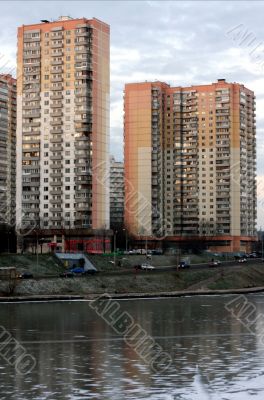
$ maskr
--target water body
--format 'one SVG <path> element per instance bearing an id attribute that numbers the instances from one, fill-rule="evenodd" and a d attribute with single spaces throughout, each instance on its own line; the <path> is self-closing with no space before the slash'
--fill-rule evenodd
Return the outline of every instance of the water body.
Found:
<path id="1" fill-rule="evenodd" d="M 13 335 L 36 360 L 37 364 L 31 373 L 21 374 L 1 356 L 0 369 L 0 400 L 70 400 L 81 399 L 124 400 L 135 399 L 164 400 L 227 400 L 264 399 L 264 346 L 260 338 L 263 326 L 255 324 L 250 331 L 225 309 L 225 304 L 235 296 L 200 296 L 194 297 L 121 301 L 121 309 L 128 312 L 173 358 L 173 363 L 167 371 L 159 373 L 153 371 L 123 339 L 100 317 L 91 309 L 88 302 L 69 302 L 0 304 L 1 326 Z M 264 313 L 264 294 L 247 295 L 248 300 L 253 304 L 257 313 Z"/>

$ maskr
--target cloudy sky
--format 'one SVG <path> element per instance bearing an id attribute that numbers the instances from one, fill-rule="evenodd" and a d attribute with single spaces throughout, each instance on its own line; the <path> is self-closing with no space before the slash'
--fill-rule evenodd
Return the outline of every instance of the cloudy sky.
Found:
<path id="1" fill-rule="evenodd" d="M 73 17 L 96 17 L 111 25 L 111 151 L 118 159 L 122 160 L 123 91 L 124 83 L 145 80 L 162 80 L 174 85 L 188 85 L 214 82 L 219 78 L 225 78 L 229 81 L 242 83 L 255 92 L 257 99 L 257 136 L 259 205 L 258 225 L 264 227 L 264 161 L 262 157 L 264 146 L 264 115 L 262 111 L 264 107 L 264 31 L 263 26 L 264 2 L 256 1 L 131 1 L 36 1 L 1 1 L 0 28 L 0 67 L 1 71 L 15 69 L 16 45 L 16 27 L 25 24 L 35 23 L 43 19 L 54 20 L 61 15 L 69 15 Z"/>

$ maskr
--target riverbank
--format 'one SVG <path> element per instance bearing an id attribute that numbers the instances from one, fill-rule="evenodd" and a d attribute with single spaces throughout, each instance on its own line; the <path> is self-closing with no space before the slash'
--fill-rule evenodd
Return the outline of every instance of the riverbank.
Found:
<path id="1" fill-rule="evenodd" d="M 172 269 L 164 271 L 158 271 L 152 272 L 140 271 L 136 272 L 133 268 L 127 271 L 123 271 L 119 273 L 111 271 L 100 272 L 97 274 L 71 278 L 49 277 L 48 275 L 34 279 L 17 279 L 15 281 L 0 281 L 0 292 L 1 300 L 5 301 L 12 298 L 21 300 L 26 298 L 41 299 L 49 299 L 53 300 L 62 299 L 68 300 L 75 299 L 91 299 L 104 293 L 108 293 L 114 298 L 157 297 L 174 296 L 200 294 L 209 294 L 246 293 L 254 291 L 262 291 L 264 286 L 264 263 L 255 263 L 257 264 L 240 265 L 212 268 L 180 270 Z M 56 266 L 59 272 L 64 267 Z"/>
<path id="2" fill-rule="evenodd" d="M 253 288 L 236 289 L 224 290 L 208 290 L 186 291 L 169 292 L 151 293 L 138 293 L 116 294 L 112 294 L 110 295 L 112 299 L 121 300 L 138 299 L 159 298 L 182 297 L 194 296 L 217 295 L 240 294 L 248 294 L 264 292 L 264 287 L 257 287 Z M 20 296 L 0 297 L 0 302 L 6 303 L 15 302 L 45 302 L 52 301 L 50 302 L 59 301 L 79 301 L 77 300 L 91 301 L 95 299 L 100 296 L 103 298 L 104 294 L 106 298 L 109 298 L 109 293 L 103 293 L 101 294 L 85 295 L 81 296 L 77 295 L 49 295 L 27 296 Z"/>

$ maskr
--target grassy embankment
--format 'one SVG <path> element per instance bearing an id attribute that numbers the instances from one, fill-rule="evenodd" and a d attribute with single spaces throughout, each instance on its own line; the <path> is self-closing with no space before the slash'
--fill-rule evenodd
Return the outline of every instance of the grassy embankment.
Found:
<path id="1" fill-rule="evenodd" d="M 109 263 L 109 257 L 101 256 L 91 256 L 92 261 L 101 272 L 93 276 L 87 276 L 71 278 L 58 278 L 59 274 L 66 268 L 52 255 L 39 255 L 37 263 L 37 257 L 33 255 L 0 255 L 0 266 L 15 266 L 19 272 L 27 271 L 33 273 L 35 279 L 23 280 L 17 280 L 11 294 L 9 283 L 5 281 L 0 281 L 0 295 L 34 295 L 77 294 L 86 295 L 105 292 L 114 293 L 150 293 L 157 294 L 161 292 L 169 292 L 187 290 L 195 291 L 204 290 L 238 289 L 264 286 L 264 264 L 239 265 L 235 267 L 231 267 L 197 270 L 192 269 L 179 271 L 173 270 L 161 272 L 149 272 L 143 271 L 135 272 L 132 266 L 145 260 L 144 256 L 130 256 L 123 260 L 123 266 L 115 267 Z M 157 256 L 152 259 L 151 263 L 157 266 L 174 265 L 176 261 L 175 257 L 170 256 Z M 123 273 L 117 274 L 118 270 Z"/>

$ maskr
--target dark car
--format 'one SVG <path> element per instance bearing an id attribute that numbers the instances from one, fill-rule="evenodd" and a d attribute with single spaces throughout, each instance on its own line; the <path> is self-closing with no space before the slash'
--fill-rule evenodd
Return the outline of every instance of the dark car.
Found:
<path id="1" fill-rule="evenodd" d="M 74 277 L 74 275 L 71 271 L 68 271 L 61 273 L 59 276 L 63 278 L 69 278 Z"/>
<path id="2" fill-rule="evenodd" d="M 213 260 L 209 263 L 209 267 L 213 267 L 221 265 L 221 262 L 218 260 Z"/>
<path id="3" fill-rule="evenodd" d="M 243 263 L 247 262 L 247 258 L 243 257 L 242 257 L 239 259 L 238 260 L 239 263 Z"/>
<path id="4" fill-rule="evenodd" d="M 187 268 L 190 268 L 190 264 L 185 261 L 180 261 L 179 265 L 177 266 L 180 268 L 185 268 L 183 269 Z"/>
<path id="5" fill-rule="evenodd" d="M 70 271 L 74 274 L 76 275 L 80 275 L 84 274 L 84 269 L 80 267 L 76 267 L 74 269 L 73 267 Z"/>
<path id="6" fill-rule="evenodd" d="M 28 272 L 25 272 L 23 273 L 19 276 L 21 279 L 32 279 L 33 278 L 33 274 Z"/>
<path id="7" fill-rule="evenodd" d="M 86 275 L 90 275 L 91 274 L 92 275 L 96 273 L 98 273 L 98 271 L 94 269 L 89 269 L 83 272 L 85 273 L 82 274 Z"/>

